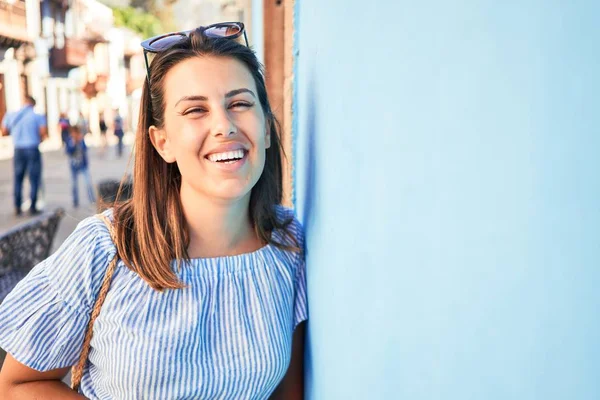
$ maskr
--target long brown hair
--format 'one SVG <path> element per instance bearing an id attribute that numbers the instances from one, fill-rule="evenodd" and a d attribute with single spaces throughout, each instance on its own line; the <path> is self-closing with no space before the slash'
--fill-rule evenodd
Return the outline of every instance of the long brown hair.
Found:
<path id="1" fill-rule="evenodd" d="M 164 83 L 167 72 L 180 62 L 192 57 L 203 56 L 227 57 L 238 60 L 248 68 L 256 84 L 258 98 L 266 116 L 266 123 L 271 139 L 271 146 L 266 151 L 265 168 L 257 183 L 251 190 L 249 210 L 249 218 L 260 241 L 291 251 L 300 251 L 298 244 L 287 228 L 291 220 L 278 220 L 275 207 L 282 202 L 282 149 L 279 137 L 279 125 L 272 112 L 267 96 L 263 68 L 252 50 L 232 40 L 208 38 L 204 36 L 201 27 L 191 34 L 189 38 L 181 41 L 171 48 L 156 55 L 150 66 L 150 87 L 147 80 L 144 84 L 134 151 L 133 184 L 132 196 L 130 200 L 115 205 L 114 214 L 116 233 L 116 245 L 121 258 L 127 266 L 156 290 L 183 288 L 170 264 L 176 259 L 178 268 L 189 259 L 187 250 L 189 243 L 189 234 L 180 199 L 181 174 L 176 163 L 166 163 L 154 148 L 149 137 L 149 127 L 153 125 L 161 129 L 164 123 L 165 97 Z M 274 242 L 271 233 L 276 229 L 281 229 L 287 239 L 282 243 Z"/>

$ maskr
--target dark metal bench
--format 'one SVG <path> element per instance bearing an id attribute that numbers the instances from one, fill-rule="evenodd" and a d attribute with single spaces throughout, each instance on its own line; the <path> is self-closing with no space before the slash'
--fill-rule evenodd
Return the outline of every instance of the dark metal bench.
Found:
<path id="1" fill-rule="evenodd" d="M 60 221 L 64 215 L 64 211 L 61 207 L 51 212 L 46 212 L 5 232 L 0 235 L 0 303 L 18 282 L 37 264 L 47 258 L 50 254 L 54 238 Z"/>
<path id="2" fill-rule="evenodd" d="M 64 215 L 64 211 L 61 207 L 51 212 L 44 213 L 5 232 L 0 235 L 0 304 L 6 296 L 31 269 L 50 255 L 54 238 L 56 234 L 60 221 Z M 0 368 L 7 354 L 0 348 Z"/>

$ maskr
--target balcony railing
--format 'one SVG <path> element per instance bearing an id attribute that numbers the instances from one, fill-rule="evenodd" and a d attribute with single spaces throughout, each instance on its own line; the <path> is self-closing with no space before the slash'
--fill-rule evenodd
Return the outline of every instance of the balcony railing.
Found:
<path id="1" fill-rule="evenodd" d="M 108 84 L 108 76 L 104 74 L 99 74 L 96 79 L 95 86 L 96 91 L 98 92 L 102 92 L 106 91 Z"/>
<path id="2" fill-rule="evenodd" d="M 0 36 L 21 41 L 30 41 L 27 30 L 27 22 L 25 1 L 20 0 L 16 1 L 12 4 L 10 4 L 5 0 L 0 0 Z"/>
<path id="3" fill-rule="evenodd" d="M 95 81 L 86 81 L 82 88 L 82 90 L 88 98 L 92 98 L 98 95 L 98 93 L 106 91 L 108 82 L 108 76 L 103 74 L 97 74 Z"/>
<path id="4" fill-rule="evenodd" d="M 69 69 L 79 67 L 86 64 L 89 49 L 87 41 L 82 39 L 70 38 L 65 38 L 64 45 L 62 48 L 54 47 L 51 51 L 51 62 L 54 69 Z"/>

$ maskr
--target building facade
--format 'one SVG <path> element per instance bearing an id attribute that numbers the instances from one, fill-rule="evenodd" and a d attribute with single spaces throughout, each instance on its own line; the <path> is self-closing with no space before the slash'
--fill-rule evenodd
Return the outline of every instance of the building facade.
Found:
<path id="1" fill-rule="evenodd" d="M 133 119 L 129 117 L 131 113 L 131 94 L 140 83 L 128 80 L 131 57 L 140 57 L 141 51 L 123 43 L 134 35 L 126 29 L 114 27 L 112 9 L 96 0 L 0 0 L 0 118 L 7 112 L 18 110 L 22 106 L 25 95 L 32 95 L 37 101 L 36 112 L 46 115 L 50 139 L 42 144 L 42 150 L 58 148 L 61 144 L 58 122 L 60 115 L 64 113 L 74 125 L 85 118 L 93 142 L 99 134 L 99 118 L 102 113 L 109 122 L 115 109 L 119 109 L 123 117 L 133 126 Z M 0 139 L 0 157 L 4 158 L 12 156 L 12 140 L 8 137 Z M 137 60 L 133 62 L 136 79 L 144 70 Z"/>
<path id="2" fill-rule="evenodd" d="M 35 0 L 0 0 L 0 120 L 4 117 L 5 113 L 18 110 L 21 106 L 27 94 L 39 95 L 41 89 L 37 82 L 39 81 L 38 68 L 44 61 L 36 50 L 36 39 L 40 24 L 39 1 Z M 12 140 L 8 138 L 0 138 L 0 156 L 12 155 Z M 38 111 L 43 110 L 44 104 L 38 105 Z"/>

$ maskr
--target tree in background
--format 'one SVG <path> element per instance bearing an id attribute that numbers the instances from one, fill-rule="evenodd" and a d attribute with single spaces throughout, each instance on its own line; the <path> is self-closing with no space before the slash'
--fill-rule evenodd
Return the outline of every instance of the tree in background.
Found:
<path id="1" fill-rule="evenodd" d="M 147 14 L 156 19 L 161 27 L 158 33 L 162 33 L 177 30 L 176 25 L 174 21 L 172 7 L 178 0 L 131 0 L 128 8 L 132 8 L 143 14 Z M 150 37 L 144 34 L 145 32 L 137 30 L 135 31 L 147 37 Z M 142 20 L 141 23 L 148 22 Z"/>
<path id="2" fill-rule="evenodd" d="M 140 9 L 129 7 L 115 7 L 113 10 L 115 25 L 128 28 L 146 38 L 157 35 L 163 32 L 163 27 L 160 20 L 155 16 Z"/>

